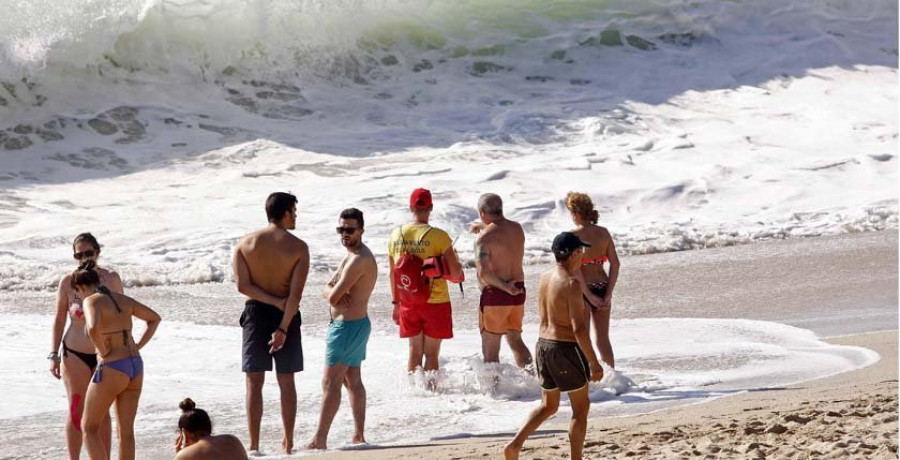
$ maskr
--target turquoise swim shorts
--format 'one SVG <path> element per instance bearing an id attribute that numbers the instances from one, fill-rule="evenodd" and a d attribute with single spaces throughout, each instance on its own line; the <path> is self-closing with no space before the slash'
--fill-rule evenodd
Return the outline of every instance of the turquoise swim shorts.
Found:
<path id="1" fill-rule="evenodd" d="M 333 366 L 339 363 L 352 367 L 359 367 L 366 356 L 366 348 L 371 330 L 371 323 L 367 316 L 356 320 L 346 321 L 335 320 L 330 324 L 326 339 L 326 366 Z"/>

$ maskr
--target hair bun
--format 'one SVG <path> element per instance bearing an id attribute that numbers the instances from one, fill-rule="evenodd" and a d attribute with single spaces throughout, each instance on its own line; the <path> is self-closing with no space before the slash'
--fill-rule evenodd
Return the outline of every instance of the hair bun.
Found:
<path id="1" fill-rule="evenodd" d="M 179 402 L 179 408 L 184 412 L 190 411 L 195 409 L 196 405 L 194 401 L 189 398 L 185 398 L 180 404 Z"/>
<path id="2" fill-rule="evenodd" d="M 79 270 L 94 270 L 96 266 L 95 260 L 89 259 L 79 265 Z"/>

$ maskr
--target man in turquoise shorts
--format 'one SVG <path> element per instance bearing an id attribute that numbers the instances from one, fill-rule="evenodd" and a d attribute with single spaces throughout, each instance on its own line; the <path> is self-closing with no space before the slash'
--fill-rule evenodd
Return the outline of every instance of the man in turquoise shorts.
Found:
<path id="1" fill-rule="evenodd" d="M 330 305 L 331 323 L 328 329 L 325 368 L 323 379 L 323 398 L 319 424 L 314 437 L 307 449 L 326 449 L 328 432 L 341 402 L 341 385 L 347 386 L 355 427 L 355 433 L 352 439 L 353 444 L 365 443 L 364 432 L 366 401 L 366 392 L 361 379 L 361 363 L 365 358 L 367 342 L 371 331 L 371 325 L 367 313 L 367 306 L 377 278 L 377 265 L 374 256 L 362 240 L 364 225 L 363 213 L 352 207 L 341 212 L 337 231 L 348 254 L 322 293 Z"/>

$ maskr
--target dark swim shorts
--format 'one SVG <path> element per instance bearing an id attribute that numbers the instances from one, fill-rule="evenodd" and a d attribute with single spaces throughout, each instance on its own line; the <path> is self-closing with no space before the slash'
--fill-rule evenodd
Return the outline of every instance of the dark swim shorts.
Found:
<path id="1" fill-rule="evenodd" d="M 591 283 L 588 287 L 591 292 L 595 295 L 602 298 L 605 297 L 606 292 L 607 288 L 607 283 Z M 593 309 L 597 309 L 598 307 L 589 302 L 588 298 L 583 295 L 585 304 Z"/>
<path id="2" fill-rule="evenodd" d="M 274 306 L 253 300 L 247 300 L 240 321 L 243 333 L 242 372 L 254 372 L 271 371 L 273 358 L 275 365 L 275 370 L 279 373 L 291 373 L 303 371 L 303 358 L 300 327 L 301 321 L 299 312 L 295 315 L 287 329 L 287 334 L 283 348 L 274 354 L 269 354 L 270 342 L 273 333 L 279 328 L 284 313 Z"/>
<path id="3" fill-rule="evenodd" d="M 580 389 L 586 386 L 589 380 L 589 365 L 585 356 L 576 342 L 555 341 L 541 338 L 536 344 L 536 366 L 541 388 L 545 390 L 558 390 L 566 393 Z"/>
<path id="4" fill-rule="evenodd" d="M 524 282 L 516 282 L 515 286 L 522 290 L 520 294 L 514 296 L 499 288 L 492 286 L 485 286 L 482 290 L 480 300 L 480 308 L 487 306 L 516 306 L 525 304 L 526 298 L 525 286 Z"/>

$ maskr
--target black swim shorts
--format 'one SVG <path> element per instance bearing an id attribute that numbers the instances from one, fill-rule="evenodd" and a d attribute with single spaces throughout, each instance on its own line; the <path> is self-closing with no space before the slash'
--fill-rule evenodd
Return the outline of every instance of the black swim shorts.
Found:
<path id="1" fill-rule="evenodd" d="M 569 392 L 581 389 L 587 385 L 589 380 L 589 365 L 585 356 L 576 342 L 555 341 L 541 338 L 536 344 L 536 366 L 541 388 L 545 390 L 558 390 L 564 392 Z"/>
<path id="2" fill-rule="evenodd" d="M 299 372 L 303 370 L 303 358 L 300 327 L 301 323 L 299 312 L 295 315 L 287 329 L 287 334 L 283 348 L 274 354 L 269 354 L 270 342 L 273 333 L 279 328 L 284 313 L 274 306 L 253 300 L 247 300 L 240 321 L 243 332 L 242 372 L 252 372 L 271 371 L 273 367 L 272 362 L 274 358 L 276 373 L 288 373 Z"/>

